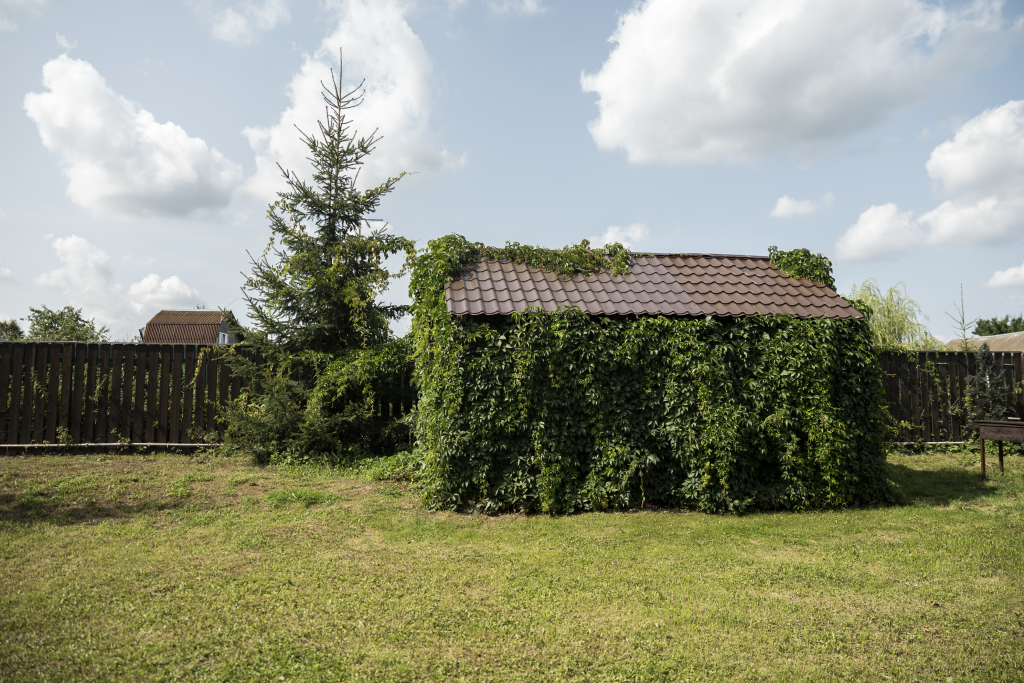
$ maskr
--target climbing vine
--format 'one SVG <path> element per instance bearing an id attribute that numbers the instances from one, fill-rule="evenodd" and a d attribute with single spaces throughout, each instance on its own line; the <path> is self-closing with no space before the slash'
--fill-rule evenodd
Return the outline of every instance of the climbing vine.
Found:
<path id="1" fill-rule="evenodd" d="M 769 250 L 769 258 L 774 265 L 792 277 L 805 279 L 822 284 L 831 289 L 835 289 L 835 284 L 832 273 L 832 261 L 820 253 L 815 254 L 804 248 L 787 251 L 782 251 L 773 245 Z"/>
<path id="2" fill-rule="evenodd" d="M 585 243 L 562 250 L 542 250 L 512 245 L 493 250 L 451 235 L 431 242 L 411 262 L 416 369 L 419 397 L 416 433 L 429 506 L 436 509 L 521 510 L 555 513 L 635 507 L 647 503 L 714 511 L 827 508 L 886 502 L 893 494 L 883 468 L 887 436 L 880 370 L 864 320 L 797 319 L 788 315 L 737 319 L 642 317 L 633 319 L 590 316 L 575 308 L 520 313 L 498 320 L 457 319 L 447 313 L 443 286 L 479 256 L 517 259 L 564 274 L 628 267 L 628 253 L 618 245 L 593 251 Z"/>

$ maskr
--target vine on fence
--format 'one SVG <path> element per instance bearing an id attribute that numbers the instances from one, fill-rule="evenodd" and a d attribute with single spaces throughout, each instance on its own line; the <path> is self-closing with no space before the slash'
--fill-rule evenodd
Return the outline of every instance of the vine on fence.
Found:
<path id="1" fill-rule="evenodd" d="M 412 259 L 413 329 L 419 402 L 416 432 L 429 505 L 436 509 L 523 510 L 555 513 L 633 507 L 648 502 L 713 511 L 839 507 L 891 501 L 894 493 L 883 469 L 887 438 L 880 368 L 864 320 L 798 319 L 788 316 L 729 319 L 614 318 L 589 316 L 572 307 L 552 312 L 533 310 L 496 321 L 459 320 L 447 314 L 443 286 L 479 256 L 512 257 L 565 274 L 622 269 L 624 249 L 617 245 L 593 251 L 585 243 L 561 250 L 533 250 L 516 245 L 493 250 L 451 234 L 433 241 Z M 793 267 L 787 251 L 773 255 Z M 815 272 L 818 279 L 831 282 L 831 273 Z"/>

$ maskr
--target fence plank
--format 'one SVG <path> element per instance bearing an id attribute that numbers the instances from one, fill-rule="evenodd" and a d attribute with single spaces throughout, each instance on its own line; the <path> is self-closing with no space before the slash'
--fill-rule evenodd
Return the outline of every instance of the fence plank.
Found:
<path id="1" fill-rule="evenodd" d="M 1016 354 L 1014 358 L 1014 413 L 1016 417 L 1024 418 L 1024 354 Z"/>
<path id="2" fill-rule="evenodd" d="M 24 343 L 15 343 L 12 350 L 12 366 L 10 412 L 8 418 L 7 443 L 19 443 L 19 416 L 23 394 L 23 374 L 25 370 L 24 358 L 26 349 Z"/>
<path id="3" fill-rule="evenodd" d="M 120 411 L 123 376 L 123 365 L 122 361 L 123 345 L 114 343 L 111 347 L 112 356 L 111 360 L 106 431 L 106 442 L 118 441 L 120 428 Z"/>
<path id="4" fill-rule="evenodd" d="M 147 395 L 145 414 L 145 430 L 144 441 L 148 443 L 154 443 L 155 427 L 158 413 L 157 400 L 157 394 L 159 382 L 159 345 L 148 345 L 148 369 L 146 389 Z"/>
<path id="5" fill-rule="evenodd" d="M 218 374 L 221 364 L 218 356 L 218 352 L 215 348 L 210 350 L 210 361 L 208 367 L 207 380 L 207 400 L 205 406 L 205 432 L 208 433 L 212 431 L 216 428 L 216 422 L 215 418 L 217 409 Z"/>
<path id="6" fill-rule="evenodd" d="M 172 349 L 172 345 L 164 345 L 160 347 L 160 364 L 157 373 L 159 388 L 159 402 L 156 420 L 156 431 L 155 438 L 157 443 L 168 443 L 168 403 L 170 379 L 170 357 Z"/>
<path id="7" fill-rule="evenodd" d="M 93 441 L 93 428 L 97 413 L 96 408 L 97 377 L 99 366 L 99 344 L 87 344 L 84 348 L 85 378 L 84 399 L 85 407 L 83 413 L 79 443 L 88 443 Z"/>
<path id="8" fill-rule="evenodd" d="M 81 443 L 85 440 L 82 435 L 85 358 L 89 344 L 81 343 L 75 345 L 73 350 L 74 358 L 74 367 L 71 379 L 71 399 L 68 420 L 68 430 L 72 443 Z"/>
<path id="9" fill-rule="evenodd" d="M 46 398 L 46 421 L 44 425 L 44 431 L 43 438 L 46 443 L 55 443 L 56 427 L 59 405 L 59 388 L 60 374 L 62 365 L 61 358 L 62 345 L 48 344 L 48 363 L 46 368 L 48 375 Z"/>
<path id="10" fill-rule="evenodd" d="M 33 389 L 35 400 L 32 429 L 32 443 L 42 443 L 44 436 L 46 401 L 46 393 L 47 365 L 49 358 L 49 344 L 36 344 L 35 365 L 36 370 Z"/>
<path id="11" fill-rule="evenodd" d="M 219 406 L 217 412 L 218 416 L 223 415 L 228 400 L 229 386 L 229 365 L 225 362 L 225 358 L 222 354 L 219 364 L 220 370 L 219 379 L 220 379 L 218 396 L 219 400 Z M 223 437 L 225 430 L 225 426 L 224 422 L 218 420 L 216 425 L 219 437 Z"/>
<path id="12" fill-rule="evenodd" d="M 101 344 L 98 348 L 98 355 L 100 363 L 96 389 L 99 399 L 97 410 L 95 429 L 92 436 L 93 442 L 102 442 L 108 440 L 109 408 L 111 389 L 113 382 L 113 358 L 114 350 L 111 344 Z"/>
<path id="13" fill-rule="evenodd" d="M 9 415 L 8 405 L 9 391 L 9 385 L 12 377 L 11 368 L 12 344 L 3 344 L 0 348 L 0 443 L 8 443 L 7 439 Z M 15 408 L 13 400 L 11 410 Z"/>
<path id="14" fill-rule="evenodd" d="M 171 352 L 172 356 L 172 377 L 170 415 L 167 443 L 182 443 L 180 436 L 180 424 L 182 408 L 182 375 L 184 360 L 185 346 L 174 345 Z"/>
<path id="15" fill-rule="evenodd" d="M 940 436 L 938 440 L 947 441 L 951 439 L 951 428 L 949 406 L 949 353 L 941 352 L 937 354 L 936 364 L 938 377 L 938 389 Z"/>
<path id="16" fill-rule="evenodd" d="M 932 440 L 931 374 L 928 362 L 928 355 L 925 351 L 916 353 L 918 364 L 918 378 L 920 390 L 920 401 L 919 406 L 920 414 L 921 438 L 926 441 Z"/>
<path id="17" fill-rule="evenodd" d="M 184 394 L 181 427 L 180 443 L 191 444 L 191 439 L 194 415 L 193 399 L 195 392 L 195 366 L 196 362 L 194 346 L 186 346 L 185 351 L 182 384 L 182 389 Z"/>
<path id="18" fill-rule="evenodd" d="M 135 389 L 132 399 L 132 427 L 131 438 L 133 442 L 146 442 L 144 435 L 144 425 L 147 393 L 145 384 L 148 358 L 148 345 L 140 344 L 135 347 L 135 362 L 134 366 L 135 378 Z"/>
<path id="19" fill-rule="evenodd" d="M 67 436 L 71 436 L 68 426 L 70 408 L 71 392 L 73 381 L 73 360 L 75 344 L 70 342 L 62 345 L 62 354 L 60 381 L 60 398 L 58 406 L 58 417 L 57 426 L 67 431 Z"/>

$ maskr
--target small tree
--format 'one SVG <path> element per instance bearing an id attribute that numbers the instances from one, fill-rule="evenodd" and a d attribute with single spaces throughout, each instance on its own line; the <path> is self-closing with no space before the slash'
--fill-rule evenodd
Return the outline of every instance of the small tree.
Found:
<path id="1" fill-rule="evenodd" d="M 35 341 L 67 341 L 100 342 L 109 340 L 109 329 L 105 326 L 97 326 L 95 319 L 87 319 L 83 316 L 81 308 L 75 309 L 70 305 L 58 310 L 53 310 L 44 305 L 38 309 L 29 307 L 30 313 L 28 317 L 29 329 L 26 338 Z"/>
<path id="2" fill-rule="evenodd" d="M 0 319 L 0 341 L 13 341 L 22 339 L 24 337 L 24 333 L 17 320 L 12 318 L 13 319 L 5 320 Z"/>
<path id="3" fill-rule="evenodd" d="M 983 343 L 976 355 L 976 374 L 967 379 L 966 405 L 969 431 L 977 433 L 977 420 L 1003 420 L 1012 412 L 1007 405 L 1008 392 L 1003 371 L 995 362 L 994 356 L 987 343 Z"/>

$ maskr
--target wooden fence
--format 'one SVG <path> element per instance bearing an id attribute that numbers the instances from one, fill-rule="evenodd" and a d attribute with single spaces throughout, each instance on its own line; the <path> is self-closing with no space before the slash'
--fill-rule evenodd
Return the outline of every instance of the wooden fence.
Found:
<path id="1" fill-rule="evenodd" d="M 225 426 L 216 419 L 224 403 L 238 397 L 247 380 L 233 373 L 225 360 L 228 347 L 121 343 L 41 342 L 0 342 L 0 445 L 62 444 L 67 445 L 90 444 L 124 445 L 195 444 L 222 437 Z M 399 416 L 411 409 L 416 397 L 408 372 L 388 386 L 379 388 L 376 410 L 381 415 Z M 252 359 L 254 350 L 242 347 L 237 353 Z"/>
<path id="2" fill-rule="evenodd" d="M 959 352 L 888 352 L 880 355 L 884 375 L 883 384 L 891 416 L 900 428 L 896 440 L 904 442 L 921 441 L 930 442 L 963 441 L 962 422 L 957 416 L 965 395 L 967 378 L 976 374 L 975 354 Z M 993 353 L 995 364 L 1003 370 L 1005 380 L 1010 391 L 1008 403 L 1012 411 L 1011 415 L 1024 418 L 1024 353 Z"/>
<path id="3" fill-rule="evenodd" d="M 0 342 L 0 444 L 198 444 L 213 435 L 222 436 L 224 427 L 215 420 L 221 404 L 238 396 L 243 385 L 241 377 L 233 376 L 223 358 L 225 351 L 217 347 L 121 343 L 35 342 Z"/>
<path id="4" fill-rule="evenodd" d="M 224 425 L 216 420 L 220 407 L 230 399 L 237 398 L 245 383 L 224 362 L 225 348 L 179 345 L 55 342 L 1 342 L 0 347 L 0 445 L 53 444 L 192 444 L 223 435 Z M 963 435 L 957 411 L 966 393 L 966 378 L 976 373 L 974 353 L 946 352 L 882 353 L 883 386 L 892 419 L 901 427 L 897 441 L 962 441 Z M 1024 353 L 993 353 L 1011 391 L 1009 402 L 1015 416 L 1024 418 Z M 395 416 L 406 413 L 416 400 L 408 374 L 381 390 L 377 408 L 381 414 Z"/>

